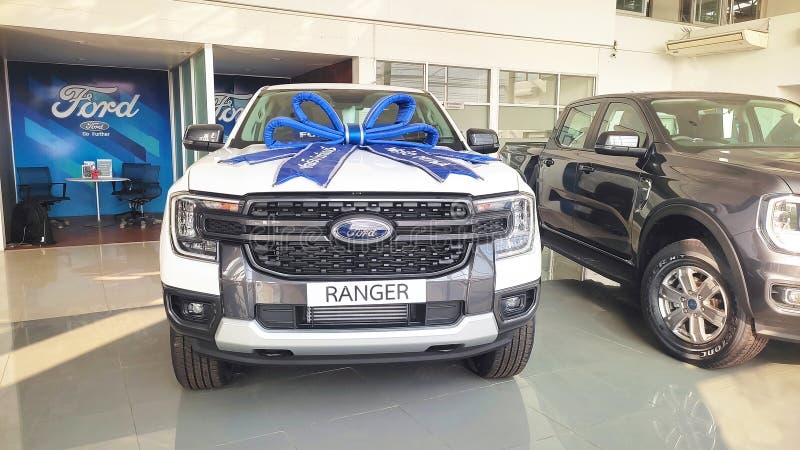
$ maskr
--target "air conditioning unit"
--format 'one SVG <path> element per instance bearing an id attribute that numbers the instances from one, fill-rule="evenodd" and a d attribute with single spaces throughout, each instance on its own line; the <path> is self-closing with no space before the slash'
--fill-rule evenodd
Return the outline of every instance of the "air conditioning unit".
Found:
<path id="1" fill-rule="evenodd" d="M 769 33 L 768 22 L 754 21 L 755 23 L 746 22 L 739 24 L 690 31 L 687 36 L 680 39 L 667 41 L 666 46 L 667 53 L 674 56 L 699 56 L 762 49 L 767 48 Z"/>

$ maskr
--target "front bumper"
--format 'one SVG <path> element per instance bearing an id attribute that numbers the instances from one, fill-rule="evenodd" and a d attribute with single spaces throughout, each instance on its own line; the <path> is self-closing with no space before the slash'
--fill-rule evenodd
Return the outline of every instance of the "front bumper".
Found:
<path id="1" fill-rule="evenodd" d="M 338 364 L 352 362 L 420 361 L 464 358 L 489 351 L 508 342 L 513 331 L 534 318 L 540 294 L 538 250 L 516 258 L 515 277 L 519 282 L 512 286 L 498 286 L 499 270 L 506 270 L 497 265 L 491 243 L 477 244 L 469 264 L 446 275 L 426 279 L 427 306 L 457 302 L 463 305 L 462 314 L 456 321 L 440 325 L 423 322 L 404 326 L 357 328 L 301 328 L 297 323 L 285 329 L 264 326 L 257 313 L 259 308 L 269 305 L 303 309 L 307 303 L 306 281 L 280 279 L 254 269 L 241 246 L 222 243 L 220 250 L 219 271 L 217 277 L 220 288 L 217 295 L 164 284 L 164 298 L 170 324 L 179 333 L 193 339 L 197 351 L 228 361 L 252 364 Z M 210 306 L 210 315 L 206 324 L 191 323 L 181 318 L 176 305 L 187 299 L 202 302 Z M 508 319 L 499 313 L 501 299 L 525 293 L 528 305 L 524 312 Z"/>
<path id="2" fill-rule="evenodd" d="M 401 328 L 350 330 L 335 329 L 321 330 L 267 330 L 255 321 L 223 318 L 217 329 L 214 342 L 219 350 L 244 353 L 256 351 L 279 353 L 287 350 L 296 356 L 323 355 L 339 355 L 424 352 L 433 347 L 461 348 L 487 344 L 495 341 L 498 335 L 497 323 L 492 313 L 464 317 L 456 324 L 451 326 L 428 326 Z"/>
<path id="3" fill-rule="evenodd" d="M 755 329 L 758 334 L 775 339 L 800 343 L 800 309 L 795 309 L 782 305 L 773 298 L 772 289 L 775 284 L 800 288 L 800 256 L 789 255 L 772 250 L 755 231 L 735 235 L 735 240 L 741 254 L 742 265 L 748 292 L 749 304 L 755 323 Z"/>

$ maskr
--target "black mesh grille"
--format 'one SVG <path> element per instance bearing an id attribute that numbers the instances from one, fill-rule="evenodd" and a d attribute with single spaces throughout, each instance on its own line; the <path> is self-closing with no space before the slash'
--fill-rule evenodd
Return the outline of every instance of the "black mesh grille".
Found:
<path id="1" fill-rule="evenodd" d="M 344 214 L 364 212 L 379 214 L 390 219 L 434 220 L 451 219 L 461 219 L 467 217 L 469 210 L 467 204 L 462 202 L 443 201 L 439 202 L 423 201 L 269 201 L 255 203 L 250 207 L 249 215 L 256 217 L 268 217 L 274 220 L 296 220 L 300 219 L 315 220 L 329 220 Z"/>
<path id="2" fill-rule="evenodd" d="M 482 220 L 474 226 L 473 232 L 477 234 L 487 234 L 502 233 L 506 231 L 508 227 L 508 220 L 505 216 L 501 218 L 499 218 L 484 220 Z"/>
<path id="3" fill-rule="evenodd" d="M 211 218 L 207 218 L 204 222 L 205 231 L 218 234 L 235 235 L 245 234 L 246 229 L 244 224 L 233 221 Z"/>
<path id="4" fill-rule="evenodd" d="M 381 275 L 412 276 L 440 273 L 457 268 L 465 262 L 471 247 L 468 243 L 443 241 L 423 242 L 401 242 L 395 241 L 382 245 L 357 248 L 331 242 L 274 242 L 250 243 L 254 263 L 267 271 L 292 276 L 317 276 L 344 275 L 377 276 Z"/>

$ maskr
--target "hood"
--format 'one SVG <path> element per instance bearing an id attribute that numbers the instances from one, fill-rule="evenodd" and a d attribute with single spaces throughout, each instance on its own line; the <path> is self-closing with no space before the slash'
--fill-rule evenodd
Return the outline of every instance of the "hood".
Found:
<path id="1" fill-rule="evenodd" d="M 350 155 L 336 173 L 327 187 L 322 187 L 305 178 L 295 178 L 279 185 L 273 186 L 278 168 L 285 160 L 266 162 L 255 164 L 241 163 L 233 165 L 219 163 L 219 161 L 243 154 L 265 150 L 264 145 L 255 145 L 242 149 L 222 149 L 205 157 L 190 167 L 188 174 L 188 182 L 190 190 L 239 196 L 254 193 L 295 192 L 404 192 L 427 193 L 460 193 L 474 195 L 484 195 L 521 190 L 519 176 L 516 171 L 499 161 L 482 164 L 465 163 L 483 179 L 475 179 L 462 175 L 451 175 L 443 182 L 438 181 L 420 169 L 367 152 L 357 150 Z"/>
<path id="2" fill-rule="evenodd" d="M 800 193 L 800 148 L 794 147 L 781 148 L 745 149 L 711 149 L 703 150 L 697 153 L 690 153 L 692 156 L 711 161 L 720 162 L 773 174 L 783 179 L 789 186 L 794 193 Z"/>

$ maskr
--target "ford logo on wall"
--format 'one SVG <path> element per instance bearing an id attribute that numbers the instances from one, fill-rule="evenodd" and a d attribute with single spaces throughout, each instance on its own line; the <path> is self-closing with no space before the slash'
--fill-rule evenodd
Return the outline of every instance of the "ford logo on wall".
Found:
<path id="1" fill-rule="evenodd" d="M 85 121 L 80 124 L 80 128 L 87 131 L 105 131 L 109 129 L 109 124 L 105 122 L 101 121 Z"/>
<path id="2" fill-rule="evenodd" d="M 395 228 L 389 221 L 379 217 L 361 216 L 351 216 L 337 221 L 332 225 L 331 230 L 332 234 L 335 239 L 344 243 L 353 244 L 371 244 L 381 242 L 391 237 Z"/>

